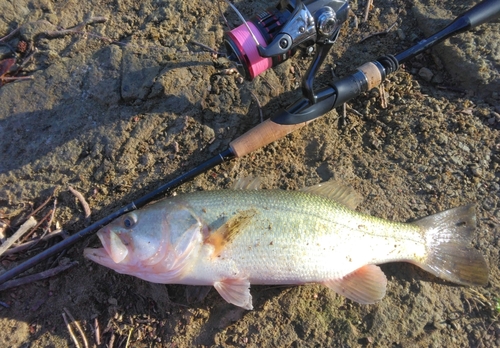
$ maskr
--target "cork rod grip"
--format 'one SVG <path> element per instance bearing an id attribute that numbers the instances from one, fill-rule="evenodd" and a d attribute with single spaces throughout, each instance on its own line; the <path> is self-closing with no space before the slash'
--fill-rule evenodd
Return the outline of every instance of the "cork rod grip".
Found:
<path id="1" fill-rule="evenodd" d="M 367 80 L 367 89 L 368 91 L 378 86 L 382 83 L 383 79 L 382 75 L 378 67 L 372 62 L 368 62 L 357 68 L 359 69 L 358 70 L 362 72 L 365 76 Z"/>
<path id="2" fill-rule="evenodd" d="M 308 124 L 308 122 L 304 122 L 292 125 L 284 125 L 278 124 L 268 119 L 261 123 L 236 139 L 230 143 L 230 148 L 236 157 L 241 157 L 246 155 L 281 138 L 294 131 Z"/>

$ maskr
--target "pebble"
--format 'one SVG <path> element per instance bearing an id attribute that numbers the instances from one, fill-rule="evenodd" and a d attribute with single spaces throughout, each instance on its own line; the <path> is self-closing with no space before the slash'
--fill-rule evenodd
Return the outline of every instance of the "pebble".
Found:
<path id="1" fill-rule="evenodd" d="M 458 145 L 459 148 L 466 152 L 470 152 L 470 148 L 465 144 L 461 142 L 459 142 Z"/>
<path id="2" fill-rule="evenodd" d="M 418 75 L 424 79 L 425 81 L 430 82 L 432 79 L 434 75 L 430 69 L 423 67 L 418 71 Z"/>
<path id="3" fill-rule="evenodd" d="M 397 34 L 400 40 L 405 40 L 406 38 L 406 36 L 404 32 L 401 28 L 398 28 L 396 31 Z"/>
<path id="4" fill-rule="evenodd" d="M 470 166 L 470 167 L 472 174 L 476 177 L 481 177 L 483 172 L 481 167 L 478 167 L 478 166 L 474 164 Z"/>
<path id="5" fill-rule="evenodd" d="M 462 165 L 462 161 L 460 157 L 456 156 L 450 156 L 450 160 L 455 164 L 458 165 Z"/>

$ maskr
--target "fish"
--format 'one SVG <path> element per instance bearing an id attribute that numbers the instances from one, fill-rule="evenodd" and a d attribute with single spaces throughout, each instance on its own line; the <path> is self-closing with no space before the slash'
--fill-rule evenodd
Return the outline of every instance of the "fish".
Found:
<path id="1" fill-rule="evenodd" d="M 470 244 L 476 227 L 475 205 L 471 204 L 443 211 L 409 223 L 396 222 L 375 217 L 354 210 L 362 199 L 353 189 L 334 180 L 295 191 L 255 189 L 255 181 L 244 180 L 233 189 L 192 192 L 169 197 L 123 215 L 97 232 L 103 248 L 85 248 L 84 253 L 86 258 L 118 272 L 156 283 L 213 286 L 226 302 L 249 310 L 253 309 L 250 285 L 298 285 L 314 283 L 321 284 L 357 303 L 370 304 L 378 302 L 386 295 L 387 278 L 378 265 L 390 262 L 409 262 L 444 280 L 466 286 L 482 286 L 488 284 L 488 267 L 482 254 Z"/>

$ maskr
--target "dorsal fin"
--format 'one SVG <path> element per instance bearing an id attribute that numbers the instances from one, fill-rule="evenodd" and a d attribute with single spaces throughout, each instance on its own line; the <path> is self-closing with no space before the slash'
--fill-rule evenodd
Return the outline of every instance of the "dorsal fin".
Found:
<path id="1" fill-rule="evenodd" d="M 353 210 L 360 204 L 362 200 L 362 196 L 352 188 L 348 186 L 346 186 L 335 180 L 331 180 L 326 182 L 315 185 L 308 187 L 302 188 L 301 191 L 317 195 L 322 196 L 335 201 L 344 205 Z"/>
<path id="2" fill-rule="evenodd" d="M 235 190 L 257 190 L 261 188 L 261 179 L 257 177 L 254 177 L 250 176 L 248 177 L 244 177 L 239 179 L 233 184 L 231 188 Z"/>

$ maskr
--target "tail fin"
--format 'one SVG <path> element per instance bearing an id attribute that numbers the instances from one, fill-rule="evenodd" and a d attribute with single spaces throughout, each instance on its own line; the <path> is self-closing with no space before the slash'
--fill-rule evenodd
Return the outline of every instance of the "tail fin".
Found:
<path id="1" fill-rule="evenodd" d="M 456 283 L 464 285 L 474 285 L 480 286 L 488 284 L 488 267 L 482 254 L 470 245 L 472 234 L 476 226 L 475 204 L 471 204 L 466 206 L 450 209 L 418 220 L 412 223 L 418 225 L 424 230 L 429 254 L 426 260 L 418 266 L 440 278 Z"/>

